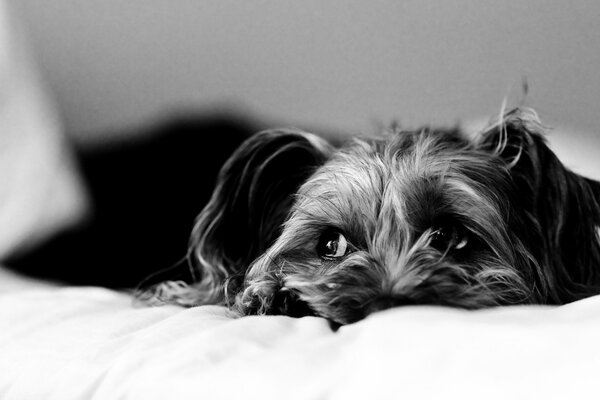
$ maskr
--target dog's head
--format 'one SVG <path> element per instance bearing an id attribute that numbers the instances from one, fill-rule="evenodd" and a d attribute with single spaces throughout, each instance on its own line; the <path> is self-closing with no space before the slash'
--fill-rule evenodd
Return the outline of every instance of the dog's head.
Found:
<path id="1" fill-rule="evenodd" d="M 455 306 L 469 309 L 508 304 L 541 303 L 562 303 L 596 293 L 600 269 L 591 266 L 600 260 L 596 228 L 600 223 L 597 184 L 566 170 L 546 145 L 535 112 L 515 109 L 474 137 L 468 137 L 456 130 L 434 130 L 402 131 L 394 129 L 378 138 L 356 139 L 337 149 L 314 135 L 296 131 L 267 131 L 250 138 L 231 158 L 221 172 L 213 198 L 198 218 L 191 240 L 192 257 L 202 276 L 186 293 L 188 303 L 225 302 L 248 314 L 318 315 L 340 324 L 354 322 L 377 310 L 399 305 L 424 304 Z"/>

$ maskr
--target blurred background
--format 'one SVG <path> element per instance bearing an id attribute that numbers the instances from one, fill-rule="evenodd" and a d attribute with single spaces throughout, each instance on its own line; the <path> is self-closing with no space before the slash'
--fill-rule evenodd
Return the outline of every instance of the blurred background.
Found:
<path id="1" fill-rule="evenodd" d="M 497 114 L 505 96 L 515 106 L 522 98 L 522 80 L 526 79 L 530 88 L 525 104 L 536 108 L 547 125 L 567 129 L 600 148 L 595 132 L 600 132 L 600 3 L 596 0 L 555 1 L 535 0 L 520 1 L 468 0 L 439 1 L 423 0 L 383 0 L 375 2 L 347 0 L 264 1 L 225 0 L 213 1 L 183 0 L 52 0 L 12 0 L 13 8 L 24 24 L 39 64 L 60 108 L 68 132 L 80 142 L 91 143 L 110 139 L 110 132 L 123 132 L 123 127 L 138 127 L 176 111 L 209 112 L 226 109 L 266 121 L 287 125 L 309 125 L 354 133 L 367 131 L 396 119 L 409 127 L 425 123 L 442 124 L 479 120 Z M 555 139 L 572 152 L 573 140 Z M 579 150 L 587 154 L 589 145 Z"/>

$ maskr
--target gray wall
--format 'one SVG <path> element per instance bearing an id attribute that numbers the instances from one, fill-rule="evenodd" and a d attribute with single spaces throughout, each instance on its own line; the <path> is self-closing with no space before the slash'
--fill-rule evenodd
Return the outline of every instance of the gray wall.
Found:
<path id="1" fill-rule="evenodd" d="M 269 116 L 289 124 L 306 123 L 356 131 L 371 129 L 375 123 L 397 119 L 411 126 L 425 122 L 448 123 L 497 114 L 505 96 L 513 105 L 521 101 L 521 81 L 526 78 L 531 88 L 525 104 L 535 107 L 548 125 L 570 127 L 581 133 L 576 138 L 591 141 L 582 148 L 589 151 L 590 143 L 600 150 L 600 140 L 590 132 L 600 132 L 600 0 L 559 1 L 500 1 L 496 0 L 450 1 L 405 0 L 400 1 L 308 0 L 301 1 L 263 0 L 12 0 L 13 5 L 30 31 L 31 41 L 64 114 L 68 129 L 89 140 L 94 131 L 146 122 L 158 114 L 184 105 L 203 111 L 226 105 L 261 116 Z M 563 134 L 562 142 L 573 145 Z"/>

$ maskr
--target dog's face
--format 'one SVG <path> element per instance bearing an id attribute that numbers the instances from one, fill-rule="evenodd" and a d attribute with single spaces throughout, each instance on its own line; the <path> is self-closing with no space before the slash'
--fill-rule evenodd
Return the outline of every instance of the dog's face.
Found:
<path id="1" fill-rule="evenodd" d="M 319 315 L 339 324 L 351 323 L 381 309 L 399 305 L 432 304 L 472 309 L 506 304 L 561 303 L 598 292 L 598 269 L 591 266 L 600 260 L 596 228 L 600 222 L 597 184 L 576 175 L 564 168 L 545 144 L 534 112 L 515 110 L 473 138 L 454 131 L 425 129 L 413 132 L 393 131 L 374 139 L 357 139 L 339 149 L 310 134 L 286 131 L 268 131 L 250 139 L 235 153 L 223 169 L 212 200 L 199 217 L 192 238 L 192 256 L 203 277 L 185 293 L 187 303 L 226 302 L 246 314 Z"/>
<path id="2" fill-rule="evenodd" d="M 533 274 L 532 256 L 524 245 L 522 236 L 523 224 L 514 219 L 511 196 L 515 191 L 505 164 L 491 153 L 477 149 L 475 145 L 455 132 L 422 130 L 414 133 L 396 133 L 388 138 L 368 141 L 358 140 L 332 155 L 298 190 L 283 229 L 273 245 L 250 266 L 239 302 L 247 309 L 268 309 L 282 307 L 281 301 L 286 295 L 303 303 L 316 314 L 340 323 L 353 322 L 378 309 L 407 304 L 437 304 L 471 308 L 536 301 L 540 298 Z"/>

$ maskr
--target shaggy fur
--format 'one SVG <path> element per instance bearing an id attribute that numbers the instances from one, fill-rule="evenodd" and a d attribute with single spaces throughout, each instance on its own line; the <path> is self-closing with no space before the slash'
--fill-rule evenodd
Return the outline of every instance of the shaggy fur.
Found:
<path id="1" fill-rule="evenodd" d="M 471 139 L 457 130 L 402 131 L 394 128 L 377 138 L 357 139 L 338 149 L 312 134 L 290 130 L 262 132 L 247 140 L 223 167 L 212 199 L 199 216 L 192 234 L 189 258 L 198 278 L 192 285 L 169 281 L 156 286 L 142 296 L 153 303 L 172 302 L 188 306 L 213 303 L 226 304 L 244 314 L 320 315 L 337 324 L 352 323 L 379 309 L 410 304 L 432 304 L 472 309 L 511 304 L 562 304 L 600 292 L 600 247 L 596 229 L 600 224 L 600 184 L 567 170 L 545 144 L 542 125 L 532 110 L 514 109 Z"/>

